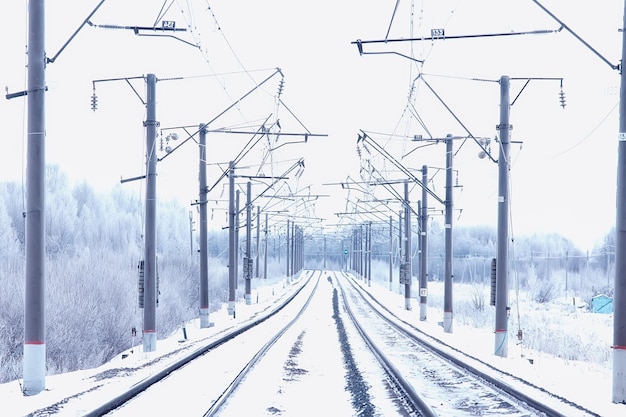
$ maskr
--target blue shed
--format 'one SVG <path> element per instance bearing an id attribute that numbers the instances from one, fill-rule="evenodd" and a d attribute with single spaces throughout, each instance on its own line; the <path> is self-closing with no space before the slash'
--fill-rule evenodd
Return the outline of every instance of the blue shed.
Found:
<path id="1" fill-rule="evenodd" d="M 605 294 L 600 294 L 593 297 L 591 305 L 592 312 L 596 313 L 600 313 L 609 314 L 613 313 L 613 299 Z"/>

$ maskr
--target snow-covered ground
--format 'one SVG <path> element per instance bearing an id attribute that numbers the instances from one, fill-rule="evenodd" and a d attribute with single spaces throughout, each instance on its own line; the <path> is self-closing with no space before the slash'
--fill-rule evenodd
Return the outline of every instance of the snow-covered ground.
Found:
<path id="1" fill-rule="evenodd" d="M 34 396 L 24 397 L 18 380 L 0 385 L 0 397 L 2 401 L 2 415 L 23 416 L 31 413 L 35 416 L 52 415 L 78 416 L 96 407 L 125 388 L 163 368 L 185 353 L 194 349 L 197 344 L 247 320 L 292 293 L 296 286 L 280 284 L 255 289 L 252 305 L 238 304 L 236 319 L 229 316 L 225 308 L 211 314 L 212 328 L 200 330 L 197 320 L 186 324 L 187 341 L 183 341 L 183 329 L 166 339 L 157 341 L 157 352 L 145 355 L 138 346 L 122 360 L 122 354 L 99 368 L 46 377 L 46 391 Z M 520 348 L 511 339 L 508 359 L 493 356 L 493 333 L 488 329 L 478 329 L 455 322 L 453 333 L 445 333 L 438 323 L 444 315 L 438 307 L 429 307 L 428 321 L 420 323 L 417 300 L 413 300 L 413 310 L 405 311 L 403 295 L 374 284 L 370 287 L 364 286 L 397 315 L 448 344 L 463 350 L 482 360 L 572 400 L 602 416 L 613 417 L 626 415 L 626 406 L 611 403 L 612 376 L 609 367 L 591 363 L 570 361 Z M 318 415 L 323 410 L 335 409 L 334 415 L 350 415 L 350 395 L 342 387 L 345 383 L 345 371 L 340 363 L 337 331 L 327 304 L 318 303 L 303 322 L 305 327 L 295 328 L 287 346 L 293 347 L 293 362 L 285 363 L 289 356 L 277 355 L 274 364 L 267 362 L 262 366 L 280 370 L 267 378 L 250 378 L 242 387 L 242 392 L 262 392 L 268 407 L 249 411 L 247 415 Z M 369 364 L 362 364 L 364 375 L 368 382 L 377 379 L 376 371 L 371 369 Z M 385 408 L 377 410 L 378 415 L 396 414 L 389 402 L 383 402 Z M 233 414 L 229 411 L 225 415 L 236 415 L 245 409 L 245 404 L 239 401 L 235 405 L 240 408 Z M 290 366 L 301 371 L 286 378 Z M 80 400 L 63 400 L 81 392 Z M 328 291 L 329 287 L 321 280 L 320 284 L 322 291 Z M 373 396 L 384 397 L 384 392 L 374 390 Z M 431 295 L 440 289 L 435 285 L 430 285 Z M 109 374 L 115 377 L 102 379 L 95 376 Z M 358 353 L 362 349 L 354 343 L 353 350 Z M 583 322 L 573 317 L 573 325 Z M 177 401 L 174 392 L 171 401 Z"/>
<path id="2" fill-rule="evenodd" d="M 369 287 L 363 283 L 362 285 L 396 315 L 419 329 L 443 342 L 501 370 L 516 375 L 525 380 L 574 402 L 602 416 L 613 417 L 626 415 L 626 405 L 611 403 L 612 373 L 610 367 L 595 363 L 569 360 L 538 352 L 517 343 L 513 322 L 509 326 L 509 341 L 508 358 L 503 358 L 493 354 L 495 341 L 493 331 L 493 322 L 489 328 L 481 328 L 460 324 L 460 317 L 454 317 L 453 333 L 445 333 L 441 325 L 443 321 L 443 306 L 435 307 L 429 304 L 427 321 L 419 322 L 419 300 L 412 299 L 412 311 L 404 310 L 404 296 L 395 290 L 391 291 L 374 283 Z M 560 303 L 556 302 L 549 307 L 554 311 L 548 312 L 548 304 L 535 311 L 525 311 L 526 317 L 537 317 L 536 326 L 548 325 L 550 318 L 565 323 L 572 333 L 581 335 L 602 333 L 602 329 L 589 327 L 606 322 L 608 316 L 582 312 L 568 315 L 564 314 Z M 443 283 L 429 282 L 429 298 L 443 297 Z M 465 296 L 471 298 L 471 294 L 460 294 L 461 286 L 455 286 L 455 301 Z M 612 333 L 612 329 L 607 327 L 604 333 Z"/>

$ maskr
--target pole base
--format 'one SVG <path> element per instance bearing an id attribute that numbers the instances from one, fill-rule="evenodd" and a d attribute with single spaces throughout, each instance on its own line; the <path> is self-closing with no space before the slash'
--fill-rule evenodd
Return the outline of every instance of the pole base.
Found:
<path id="1" fill-rule="evenodd" d="M 626 349 L 622 348 L 617 348 L 613 347 L 613 361 L 612 394 L 612 403 L 626 403 Z"/>
<path id="2" fill-rule="evenodd" d="M 508 343 L 507 336 L 508 332 L 505 330 L 495 330 L 495 345 L 494 354 L 504 358 L 508 357 Z"/>
<path id="3" fill-rule="evenodd" d="M 420 303 L 420 321 L 426 321 L 427 319 L 427 304 L 425 303 Z"/>
<path id="4" fill-rule="evenodd" d="M 157 335 L 156 331 L 144 331 L 143 338 L 143 352 L 145 353 L 157 351 L 156 350 Z"/>
<path id="5" fill-rule="evenodd" d="M 451 312 L 444 312 L 444 320 L 443 324 L 444 332 L 448 333 L 452 333 L 453 331 L 453 313 Z"/>
<path id="6" fill-rule="evenodd" d="M 24 344 L 23 351 L 23 394 L 28 396 L 38 394 L 45 389 L 45 372 L 46 346 L 44 342 L 40 344 Z"/>
<path id="7" fill-rule="evenodd" d="M 250 305 L 252 304 L 251 299 L 251 294 L 245 294 L 245 303 L 246 305 Z"/>
<path id="8" fill-rule="evenodd" d="M 209 309 L 207 308 L 201 308 L 200 311 L 200 328 L 209 328 L 214 326 L 214 323 L 210 322 L 209 313 Z"/>
<path id="9" fill-rule="evenodd" d="M 229 301 L 227 310 L 229 315 L 234 316 L 235 314 L 235 301 Z"/>
<path id="10" fill-rule="evenodd" d="M 410 298 L 405 298 L 405 309 L 410 311 L 411 309 L 412 311 L 411 300 Z"/>

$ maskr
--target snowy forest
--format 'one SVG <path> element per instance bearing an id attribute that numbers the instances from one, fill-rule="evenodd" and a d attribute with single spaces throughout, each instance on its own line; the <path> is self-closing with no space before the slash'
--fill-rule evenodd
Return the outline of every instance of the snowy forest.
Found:
<path id="1" fill-rule="evenodd" d="M 141 335 L 142 315 L 137 296 L 138 264 L 143 255 L 143 200 L 120 185 L 107 193 L 99 193 L 86 183 L 71 184 L 59 167 L 49 166 L 46 171 L 46 328 L 47 372 L 53 374 L 98 366 L 141 340 L 132 337 L 132 327 Z M 556 235 L 516 237 L 511 247 L 511 267 L 516 285 L 531 293 L 535 302 L 546 303 L 557 297 L 584 300 L 587 304 L 596 293 L 610 294 L 613 280 L 613 235 L 608 233 L 603 244 L 588 253 L 579 251 L 568 240 Z M 159 335 L 164 337 L 179 329 L 182 323 L 198 316 L 199 289 L 198 234 L 191 230 L 190 209 L 174 201 L 159 201 L 157 208 L 157 246 L 159 290 L 157 316 Z M 24 279 L 25 247 L 24 190 L 21 183 L 0 183 L 0 384 L 21 377 L 24 322 Z M 496 252 L 496 227 L 477 226 L 454 229 L 454 281 L 489 290 L 491 261 Z M 317 231 L 306 231 L 304 246 L 305 268 L 343 269 L 347 263 L 343 253 L 349 246 L 351 229 L 323 235 Z M 220 308 L 228 297 L 228 231 L 209 231 L 209 294 L 212 311 Z M 387 279 L 390 250 L 397 282 L 397 237 L 390 243 L 389 225 L 381 223 L 372 226 L 373 279 L 383 282 Z M 436 219 L 432 219 L 429 234 L 429 281 L 443 281 L 444 238 Z M 285 277 L 284 240 L 279 228 L 272 228 L 267 235 L 268 277 Z M 454 308 L 457 314 L 484 313 L 485 300 L 473 294 L 471 309 Z M 413 261 L 413 276 L 418 277 L 418 264 Z M 245 229 L 239 240 L 245 239 Z"/>

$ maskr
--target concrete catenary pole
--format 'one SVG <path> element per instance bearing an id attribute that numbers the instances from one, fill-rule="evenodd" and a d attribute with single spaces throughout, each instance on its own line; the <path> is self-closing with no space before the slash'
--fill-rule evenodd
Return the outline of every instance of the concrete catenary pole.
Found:
<path id="1" fill-rule="evenodd" d="M 235 289 L 238 289 L 239 279 L 239 262 L 240 240 L 240 190 L 236 190 L 235 195 L 235 226 L 234 230 L 235 236 Z"/>
<path id="2" fill-rule="evenodd" d="M 305 243 L 304 230 L 301 226 L 300 231 L 300 240 L 299 261 L 299 269 L 297 270 L 301 271 L 304 269 L 305 261 L 305 255 L 304 257 L 305 251 Z"/>
<path id="3" fill-rule="evenodd" d="M 421 255 L 422 251 L 422 247 L 421 224 L 421 215 L 422 213 L 421 200 L 417 200 L 417 215 L 416 215 L 418 234 L 417 242 L 418 272 L 418 288 L 421 294 L 421 269 L 422 259 Z M 421 296 L 420 298 L 420 312 L 421 310 Z"/>
<path id="4" fill-rule="evenodd" d="M 264 239 L 264 261 L 263 278 L 267 280 L 267 266 L 268 244 L 268 213 L 265 213 L 265 218 Z"/>
<path id="5" fill-rule="evenodd" d="M 260 232 L 261 228 L 260 211 L 260 206 L 257 206 L 256 223 L 256 240 L 255 263 L 255 277 L 259 279 L 259 275 L 260 271 L 259 272 L 260 264 L 259 260 L 260 252 Z"/>
<path id="6" fill-rule="evenodd" d="M 296 263 L 295 264 L 296 244 L 296 227 L 295 222 L 292 222 L 291 237 L 291 254 L 290 252 L 291 268 L 290 266 L 291 275 L 295 275 L 296 271 L 295 267 Z"/>
<path id="7" fill-rule="evenodd" d="M 428 296 L 428 236 L 427 232 L 428 224 L 428 193 L 426 187 L 428 183 L 428 169 L 426 165 L 423 165 L 422 170 L 422 184 L 425 184 L 422 188 L 422 202 L 420 218 L 420 242 L 421 240 L 420 262 L 420 320 L 425 321 L 427 318 Z"/>
<path id="8" fill-rule="evenodd" d="M 361 226 L 359 225 L 355 230 L 355 245 L 356 249 L 355 254 L 355 272 L 359 275 L 359 279 L 362 272 L 361 267 L 361 255 L 362 247 L 361 238 L 362 240 L 361 231 Z"/>
<path id="9" fill-rule="evenodd" d="M 28 118 L 27 125 L 27 173 L 26 232 L 25 301 L 23 360 L 23 391 L 25 395 L 36 395 L 45 389 L 46 354 L 45 329 L 45 232 L 44 212 L 45 192 L 45 69 L 45 12 L 43 0 L 30 0 L 28 4 L 28 85 L 27 102 Z"/>
<path id="10" fill-rule="evenodd" d="M 371 287 L 372 285 L 372 224 L 371 220 L 367 226 L 368 231 L 367 246 L 367 285 Z"/>
<path id="11" fill-rule="evenodd" d="M 356 265 L 355 261 L 356 257 L 356 241 L 357 243 L 356 234 L 356 229 L 355 227 L 352 231 L 352 246 L 350 262 L 351 268 L 352 271 L 356 272 Z"/>
<path id="12" fill-rule="evenodd" d="M 234 163 L 232 160 L 229 165 L 229 220 L 229 252 L 228 261 L 229 271 L 229 288 L 228 311 L 229 315 L 235 316 L 236 290 L 236 251 L 235 218 L 237 214 L 235 210 L 235 168 Z"/>
<path id="13" fill-rule="evenodd" d="M 286 271 L 287 283 L 288 281 L 289 283 L 291 274 L 289 273 L 291 272 L 290 265 L 290 221 L 291 220 L 287 219 L 286 236 Z"/>
<path id="14" fill-rule="evenodd" d="M 510 104 L 510 80 L 508 76 L 500 76 L 500 90 L 501 94 L 500 105 L 500 122 L 497 128 L 499 132 L 500 141 L 498 164 L 499 185 L 498 190 L 497 256 L 496 271 L 495 333 L 495 345 L 494 354 L 501 357 L 507 357 L 508 353 L 508 238 L 509 206 L 509 172 L 510 168 L 509 153 L 510 142 L 509 137 L 511 127 L 509 122 Z"/>
<path id="15" fill-rule="evenodd" d="M 354 258 L 353 262 L 354 264 L 354 270 L 358 277 L 360 274 L 360 250 L 361 252 L 360 243 L 360 231 L 359 227 L 356 227 L 354 231 Z"/>
<path id="16" fill-rule="evenodd" d="M 411 282 L 412 278 L 411 263 L 411 217 L 410 212 L 409 189 L 408 181 L 404 181 L 404 210 L 405 232 L 404 240 L 405 240 L 404 276 L 405 310 L 411 310 Z"/>
<path id="17" fill-rule="evenodd" d="M 245 294 L 244 296 L 246 305 L 251 305 L 251 277 L 252 273 L 251 252 L 251 233 L 252 229 L 251 225 L 252 221 L 251 216 L 252 216 L 251 191 L 251 182 L 248 180 L 246 195 L 247 200 L 246 205 L 246 241 L 245 254 L 243 260 L 243 268 L 245 288 Z"/>
<path id="18" fill-rule="evenodd" d="M 444 332 L 449 333 L 453 333 L 453 251 L 452 230 L 453 208 L 453 142 L 452 135 L 448 134 L 446 140 L 446 189 L 445 212 L 445 262 L 444 271 L 445 275 L 444 280 Z"/>
<path id="19" fill-rule="evenodd" d="M 356 271 L 356 264 L 354 260 L 356 259 L 356 229 L 352 229 L 352 250 L 349 252 L 351 253 L 350 260 L 350 270 L 352 271 Z"/>
<path id="20" fill-rule="evenodd" d="M 356 273 L 360 276 L 361 272 L 361 228 L 360 226 L 356 228 L 355 233 L 355 245 L 356 249 L 355 258 L 355 269 Z"/>
<path id="21" fill-rule="evenodd" d="M 348 255 L 349 255 L 346 261 L 346 270 L 349 270 L 348 269 L 352 271 L 354 270 L 354 260 L 355 240 L 355 230 L 353 229 L 352 231 L 351 242 L 350 246 L 348 250 Z"/>
<path id="22" fill-rule="evenodd" d="M 211 327 L 209 315 L 209 301 L 208 278 L 208 226 L 207 203 L 207 195 L 208 191 L 207 184 L 206 151 L 206 125 L 200 123 L 199 128 L 199 198 L 200 232 L 200 328 L 206 328 Z"/>
<path id="23" fill-rule="evenodd" d="M 612 401 L 616 403 L 626 403 L 626 75 L 620 65 L 620 99 L 619 122 L 618 165 L 617 169 L 616 246 L 615 277 L 614 286 L 615 290 L 614 297 L 614 317 L 613 334 Z M 626 60 L 626 31 L 622 31 L 622 51 L 621 66 Z M 626 3 L 625 1 L 623 19 L 626 26 Z"/>
<path id="24" fill-rule="evenodd" d="M 301 271 L 302 259 L 302 234 L 300 226 L 295 226 L 295 230 L 294 237 L 295 235 L 294 258 L 294 269 L 295 273 L 299 273 Z"/>
<path id="25" fill-rule="evenodd" d="M 365 282 L 367 278 L 367 224 L 363 223 L 360 227 L 361 239 L 361 276 L 363 281 Z"/>
<path id="26" fill-rule="evenodd" d="M 360 224 L 357 232 L 358 238 L 358 266 L 357 268 L 360 278 L 363 279 L 365 273 L 364 262 L 364 239 L 363 226 L 364 225 Z"/>
<path id="27" fill-rule="evenodd" d="M 143 333 L 143 352 L 152 352 L 156 351 L 157 334 L 156 321 L 157 291 L 156 240 L 156 180 L 157 174 L 156 167 L 157 163 L 156 146 L 156 128 L 158 123 L 156 119 L 156 75 L 147 73 L 147 96 L 146 105 L 147 113 L 145 125 L 146 129 L 146 186 L 145 209 L 144 268 L 144 300 Z"/>
<path id="28" fill-rule="evenodd" d="M 300 271 L 298 266 L 299 262 L 300 238 L 300 228 L 294 223 L 292 227 L 292 240 L 294 241 L 292 253 L 293 257 L 292 262 L 292 270 L 294 275 Z"/>
<path id="29" fill-rule="evenodd" d="M 392 291 L 393 279 L 393 217 L 389 215 L 389 291 Z"/>
<path id="30" fill-rule="evenodd" d="M 402 292 L 402 285 L 404 284 L 403 269 L 404 258 L 403 251 L 404 253 L 403 244 L 403 227 L 402 214 L 402 210 L 403 209 L 399 210 L 398 219 L 398 254 L 399 276 L 399 282 L 398 291 L 400 295 Z"/>

